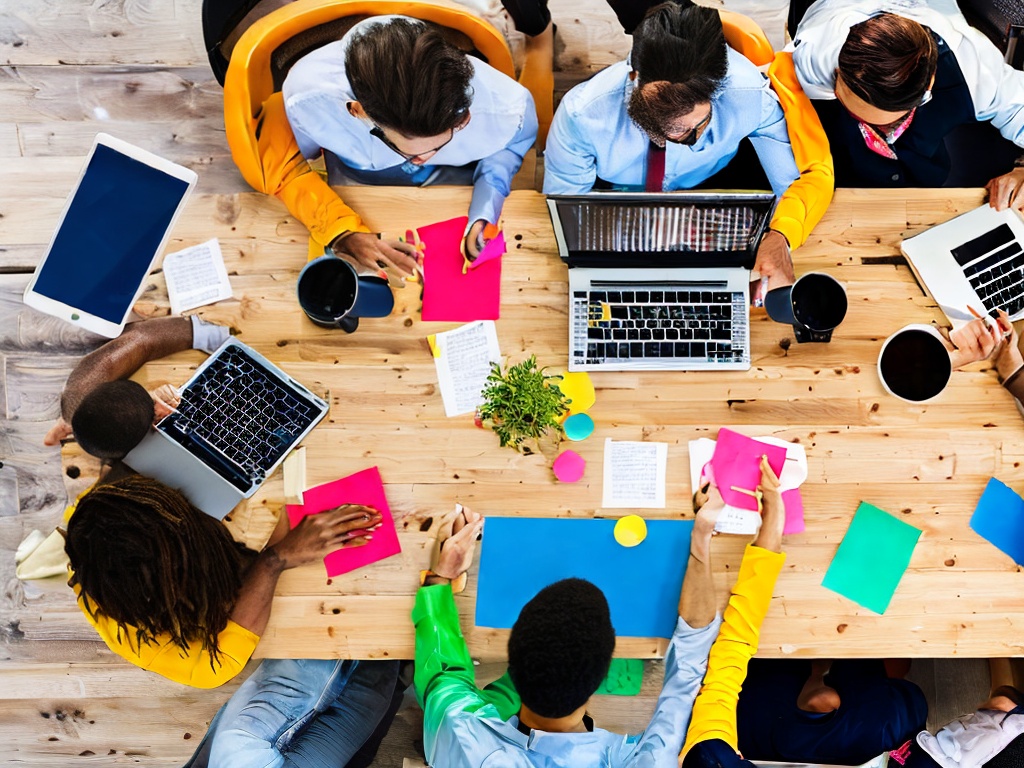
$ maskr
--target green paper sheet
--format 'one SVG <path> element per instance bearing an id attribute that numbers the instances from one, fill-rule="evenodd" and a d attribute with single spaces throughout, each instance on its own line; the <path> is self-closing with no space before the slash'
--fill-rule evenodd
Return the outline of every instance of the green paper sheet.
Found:
<path id="1" fill-rule="evenodd" d="M 636 659 L 613 659 L 606 678 L 595 692 L 597 694 L 604 694 L 626 696 L 636 696 L 640 691 L 642 686 L 643 668 L 643 661 Z"/>
<path id="2" fill-rule="evenodd" d="M 909 563 L 913 551 L 922 532 L 871 504 L 862 501 L 823 580 L 822 585 L 879 614 L 884 613 Z"/>

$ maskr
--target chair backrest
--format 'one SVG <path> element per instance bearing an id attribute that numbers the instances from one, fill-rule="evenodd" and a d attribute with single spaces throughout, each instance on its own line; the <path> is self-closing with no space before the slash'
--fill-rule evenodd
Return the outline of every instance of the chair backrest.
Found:
<path id="1" fill-rule="evenodd" d="M 282 65 L 293 63 L 299 57 L 293 54 L 275 57 L 279 50 L 289 51 L 288 42 L 301 35 L 322 44 L 334 39 L 346 17 L 363 17 L 393 14 L 409 16 L 463 33 L 489 65 L 515 79 L 515 70 L 510 51 L 504 39 L 496 29 L 464 7 L 444 0 L 431 0 L 427 2 L 405 2 L 398 0 L 297 0 L 255 21 L 243 34 L 233 49 L 225 81 L 225 120 L 238 118 L 237 107 L 248 113 L 250 119 L 257 115 L 264 101 L 280 87 L 280 81 L 288 68 Z M 317 45 L 300 45 L 301 53 L 306 53 Z"/>
<path id="2" fill-rule="evenodd" d="M 773 47 L 758 24 L 748 17 L 737 13 L 724 10 L 719 10 L 720 16 L 722 21 L 724 34 L 728 45 L 742 54 L 757 66 L 764 66 L 769 64 L 774 60 L 775 54 Z"/>

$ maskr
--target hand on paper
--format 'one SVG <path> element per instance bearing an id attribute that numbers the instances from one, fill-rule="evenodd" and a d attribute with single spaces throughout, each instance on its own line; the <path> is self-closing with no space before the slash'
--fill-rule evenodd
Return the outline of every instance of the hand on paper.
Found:
<path id="1" fill-rule="evenodd" d="M 770 229 L 763 237 L 757 251 L 753 272 L 757 272 L 763 278 L 767 278 L 767 291 L 793 284 L 795 279 L 794 270 L 789 245 L 785 237 L 781 233 Z M 751 301 L 763 300 L 764 296 L 758 296 L 751 294 Z"/>
<path id="2" fill-rule="evenodd" d="M 480 254 L 485 243 L 484 238 L 484 230 L 488 222 L 480 218 L 474 222 L 467 233 L 464 240 L 464 251 L 465 255 L 469 261 L 475 260 Z"/>
<path id="3" fill-rule="evenodd" d="M 337 256 L 349 256 L 360 265 L 376 273 L 383 268 L 390 268 L 406 277 L 414 276 L 417 269 L 417 251 L 415 245 L 406 242 L 381 240 L 373 234 L 358 232 L 354 232 L 333 243 L 332 249 Z"/>
<path id="4" fill-rule="evenodd" d="M 989 195 L 989 205 L 997 210 L 1003 210 L 1010 207 L 1024 212 L 1024 168 L 1017 168 L 1010 172 L 994 178 L 987 183 L 986 190 Z"/>
<path id="5" fill-rule="evenodd" d="M 320 560 L 335 550 L 360 546 L 367 543 L 372 537 L 372 531 L 381 525 L 382 517 L 375 509 L 361 505 L 347 504 L 318 514 L 308 515 L 277 544 L 273 548 L 286 569 Z"/>
<path id="6" fill-rule="evenodd" d="M 1012 333 L 1013 329 L 1008 316 L 1002 311 L 998 321 L 993 321 L 989 318 L 976 319 L 950 334 L 950 341 L 954 348 L 950 350 L 951 363 L 954 369 L 987 359 L 1000 352 L 1004 343 L 1004 333 Z"/>
<path id="7" fill-rule="evenodd" d="M 757 490 L 761 495 L 762 515 L 762 524 L 754 543 L 757 546 L 776 552 L 781 552 L 781 540 L 785 525 L 785 509 L 780 490 L 780 482 L 778 477 L 770 466 L 767 457 L 763 456 L 760 463 L 761 477 Z"/>
<path id="8" fill-rule="evenodd" d="M 483 515 L 464 508 L 443 521 L 438 534 L 439 552 L 431 569 L 441 578 L 454 580 L 468 570 L 472 562 L 476 541 L 483 528 Z"/>
<path id="9" fill-rule="evenodd" d="M 170 384 L 165 384 L 150 390 L 149 393 L 154 403 L 154 423 L 175 412 L 180 402 L 180 396 L 176 389 Z"/>
<path id="10" fill-rule="evenodd" d="M 706 532 L 708 536 L 714 535 L 714 528 L 720 514 L 725 507 L 725 503 L 718 489 L 709 481 L 694 494 L 694 505 L 696 514 L 695 533 Z"/>
<path id="11" fill-rule="evenodd" d="M 71 437 L 73 433 L 71 426 L 60 416 L 55 423 L 46 434 L 43 440 L 43 444 L 47 446 L 56 446 L 60 445 L 62 441 Z"/>

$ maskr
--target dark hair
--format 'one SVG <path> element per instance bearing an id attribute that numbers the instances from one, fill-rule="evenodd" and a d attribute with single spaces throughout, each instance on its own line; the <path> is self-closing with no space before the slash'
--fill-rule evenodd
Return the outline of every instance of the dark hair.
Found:
<path id="1" fill-rule="evenodd" d="M 1024 768 L 1024 733 L 1016 737 L 999 752 L 984 764 L 983 768 Z M 1016 718 L 1021 715 L 1015 715 Z"/>
<path id="2" fill-rule="evenodd" d="M 242 583 L 242 574 L 256 553 L 235 542 L 223 524 L 193 507 L 182 494 L 150 478 L 134 475 L 95 487 L 80 499 L 68 523 L 65 547 L 73 573 L 68 584 L 80 586 L 86 609 L 94 618 L 102 614 L 115 621 L 130 643 L 149 644 L 164 636 L 185 653 L 194 642 L 210 653 L 211 667 L 218 658 L 217 635 L 225 628 Z"/>
<path id="3" fill-rule="evenodd" d="M 631 111 L 640 109 L 669 118 L 689 113 L 698 104 L 709 102 L 720 86 L 727 73 L 727 46 L 719 13 L 713 9 L 694 5 L 690 0 L 666 2 L 652 8 L 634 31 L 631 58 L 632 67 L 637 72 L 638 84 L 631 98 Z"/>
<path id="4" fill-rule="evenodd" d="M 931 82 L 937 67 L 937 46 L 930 32 L 918 22 L 889 13 L 883 13 L 852 26 L 839 54 L 838 71 L 847 87 L 857 96 L 877 109 L 894 112 L 908 110 L 918 105 Z"/>
<path id="5" fill-rule="evenodd" d="M 154 418 L 154 402 L 144 387 L 134 381 L 124 380 L 101 384 L 86 395 L 75 410 L 71 420 L 71 425 L 76 440 L 85 452 L 102 459 L 121 459 L 144 438 L 151 426 Z"/>
<path id="6" fill-rule="evenodd" d="M 437 30 L 426 24 L 399 18 L 387 23 L 376 24 L 355 35 L 348 48 L 345 60 L 346 72 L 355 98 L 374 122 L 412 138 L 436 136 L 455 128 L 463 122 L 470 106 L 472 95 L 470 83 L 474 70 L 465 54 L 446 42 Z"/>
<path id="7" fill-rule="evenodd" d="M 548 585 L 524 606 L 512 629 L 508 645 L 508 671 L 523 703 L 541 717 L 555 718 L 567 716 L 583 706 L 607 675 L 615 645 L 615 633 L 611 623 L 609 607 L 604 595 L 596 586 L 582 579 L 570 578 Z"/>

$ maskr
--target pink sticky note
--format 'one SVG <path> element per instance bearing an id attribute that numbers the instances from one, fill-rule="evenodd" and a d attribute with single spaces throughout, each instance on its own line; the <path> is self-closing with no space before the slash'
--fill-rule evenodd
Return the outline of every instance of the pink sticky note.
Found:
<path id="1" fill-rule="evenodd" d="M 468 218 L 460 217 L 416 229 L 420 239 L 425 244 L 423 270 L 424 281 L 422 319 L 426 321 L 469 321 L 499 318 L 500 300 L 501 258 L 491 258 L 478 268 L 463 273 L 464 260 L 460 248 Z"/>
<path id="2" fill-rule="evenodd" d="M 786 448 L 761 442 L 723 427 L 719 432 L 711 462 L 716 485 L 726 503 L 738 508 L 754 511 L 758 509 L 756 498 L 748 494 L 732 490 L 733 487 L 754 491 L 760 483 L 760 460 L 762 455 L 766 455 L 770 466 L 777 475 L 781 474 L 786 455 Z"/>
<path id="3" fill-rule="evenodd" d="M 397 554 L 401 551 L 394 522 L 387 503 L 381 478 L 377 467 L 372 467 L 347 477 L 308 490 L 303 493 L 304 505 L 290 505 L 286 507 L 290 523 L 293 528 L 307 515 L 316 514 L 346 504 L 361 504 L 378 510 L 382 516 L 382 526 L 372 533 L 372 540 L 360 547 L 336 550 L 325 557 L 324 561 L 329 577 L 337 576 Z"/>
<path id="4" fill-rule="evenodd" d="M 507 250 L 503 232 L 499 232 L 498 235 L 489 241 L 482 250 L 477 258 L 469 264 L 469 270 L 475 270 L 483 264 L 500 257 L 505 254 Z"/>
<path id="5" fill-rule="evenodd" d="M 786 516 L 786 520 L 783 534 L 787 534 L 801 533 L 805 531 L 805 525 L 803 513 L 803 504 L 802 497 L 799 487 L 782 492 L 782 498 L 785 506 Z"/>
<path id="6" fill-rule="evenodd" d="M 559 481 L 569 483 L 577 482 L 583 476 L 586 464 L 585 460 L 577 453 L 571 450 L 566 450 L 559 455 L 555 460 L 552 467 L 555 476 Z"/>

